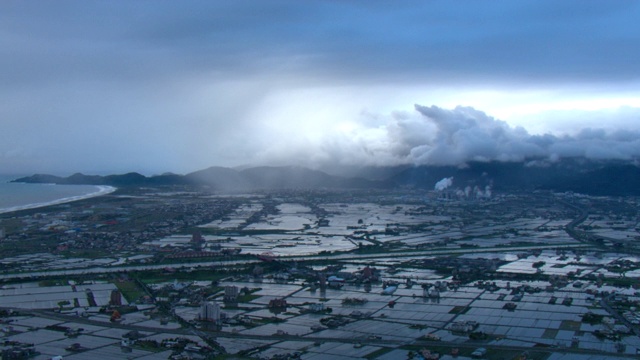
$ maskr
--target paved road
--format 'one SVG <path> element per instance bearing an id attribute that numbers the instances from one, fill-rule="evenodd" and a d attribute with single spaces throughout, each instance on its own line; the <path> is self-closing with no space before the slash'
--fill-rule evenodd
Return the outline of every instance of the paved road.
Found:
<path id="1" fill-rule="evenodd" d="M 323 260 L 327 261 L 338 260 L 359 260 L 387 258 L 391 256 L 396 259 L 406 257 L 420 257 L 438 255 L 447 255 L 471 253 L 511 252 L 565 248 L 566 249 L 587 247 L 591 244 L 556 244 L 552 245 L 542 245 L 464 249 L 442 249 L 415 251 L 387 252 L 383 253 L 365 254 L 350 253 L 325 256 L 305 256 L 283 257 L 278 259 L 285 261 L 306 261 Z M 10 273 L 0 275 L 0 280 L 12 280 L 58 276 L 65 276 L 129 272 L 133 271 L 158 270 L 170 267 L 178 269 L 182 268 L 219 267 L 260 263 L 259 259 L 247 259 L 243 260 L 225 260 L 190 263 L 175 263 L 152 265 L 137 265 L 113 267 L 95 267 L 80 269 Z"/>
<path id="2" fill-rule="evenodd" d="M 117 273 L 134 271 L 155 270 L 160 270 L 169 267 L 179 269 L 183 268 L 212 267 L 221 267 L 245 264 L 260 263 L 261 261 L 257 259 L 247 259 L 245 260 L 213 261 L 190 263 L 159 264 L 155 265 L 138 265 L 111 267 L 92 267 L 80 269 L 63 270 L 43 271 L 25 272 L 4 274 L 0 275 L 0 280 L 26 279 L 31 278 L 54 276 L 61 276 L 110 273 Z"/>

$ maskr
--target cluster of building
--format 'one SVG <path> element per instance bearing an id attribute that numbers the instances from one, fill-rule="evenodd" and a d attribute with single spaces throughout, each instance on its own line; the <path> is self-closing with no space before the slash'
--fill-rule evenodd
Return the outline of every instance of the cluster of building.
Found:
<path id="1" fill-rule="evenodd" d="M 4 244 L 14 244 L 13 252 L 33 253 L 35 249 L 33 245 L 27 248 L 26 244 L 51 244 L 40 251 L 55 254 L 93 253 L 97 255 L 102 254 L 106 257 L 117 255 L 121 257 L 132 257 L 146 250 L 140 245 L 147 241 L 163 238 L 224 216 L 238 205 L 234 199 L 220 198 L 213 202 L 200 197 L 179 195 L 163 198 L 161 202 L 154 196 L 143 193 L 136 196 L 107 195 L 103 198 L 88 199 L 83 202 L 53 206 L 43 209 L 37 209 L 3 215 L 0 219 L 0 227 L 3 235 L 0 239 Z M 110 197 L 115 201 L 103 201 Z M 2 224 L 12 224 L 7 227 Z M 4 255 L 11 255 L 10 251 Z"/>
<path id="2" fill-rule="evenodd" d="M 16 360 L 27 359 L 37 354 L 34 344 L 30 343 L 24 343 L 13 341 L 4 341 L 1 348 L 1 358 L 4 360 Z"/>
<path id="3" fill-rule="evenodd" d="M 615 201 L 566 195 L 488 195 L 470 190 L 469 195 L 444 191 L 427 196 L 423 194 L 333 194 L 327 197 L 316 193 L 289 192 L 268 196 L 214 198 L 200 193 L 156 195 L 142 191 L 134 197 L 108 195 L 109 201 L 90 200 L 81 206 L 65 205 L 61 207 L 4 216 L 0 227 L 5 229 L 3 244 L 37 243 L 56 244 L 49 250 L 56 254 L 26 253 L 0 263 L 6 277 L 20 271 L 38 272 L 60 268 L 132 265 L 134 270 L 162 272 L 162 279 L 194 269 L 216 272 L 216 281 L 189 281 L 154 284 L 145 290 L 146 298 L 131 305 L 114 283 L 53 287 L 48 291 L 19 288 L 34 285 L 2 285 L 0 292 L 6 304 L 24 303 L 24 291 L 38 292 L 41 301 L 28 305 L 32 308 L 60 310 L 57 316 L 81 316 L 83 321 L 102 322 L 107 329 L 112 319 L 119 328 L 132 325 L 157 329 L 154 334 L 132 333 L 117 339 L 120 347 L 149 356 L 145 349 L 176 349 L 193 358 L 222 353 L 268 358 L 333 355 L 389 359 L 407 356 L 406 346 L 420 340 L 454 344 L 472 341 L 476 351 L 461 349 L 461 356 L 484 357 L 491 346 L 592 351 L 597 355 L 621 353 L 631 356 L 639 349 L 640 298 L 634 288 L 640 275 L 640 263 L 635 257 L 611 250 L 633 249 L 638 226 L 638 215 L 615 213 Z M 66 321 L 33 320 L 38 326 L 20 325 L 21 318 L 4 314 L 16 322 L 3 327 L 3 360 L 27 356 L 40 346 L 23 341 L 30 332 L 46 331 L 58 348 L 71 352 L 98 352 L 101 348 L 83 340 L 67 340 L 87 333 L 74 334 L 55 328 Z M 81 264 L 72 255 L 77 251 L 103 253 L 128 259 L 94 259 Z M 436 352 L 425 347 L 420 356 L 433 358 Z M 190 265 L 214 257 L 223 262 Z M 99 330 L 90 335 L 108 344 Z M 594 213 L 582 217 L 581 205 Z M 255 254 L 229 259 L 233 254 Z M 193 338 L 176 336 L 187 331 Z M 215 221 L 215 227 L 203 226 Z"/>

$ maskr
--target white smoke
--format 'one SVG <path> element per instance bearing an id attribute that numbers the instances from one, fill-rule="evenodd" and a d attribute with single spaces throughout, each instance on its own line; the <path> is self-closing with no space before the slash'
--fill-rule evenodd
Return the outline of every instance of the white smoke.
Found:
<path id="1" fill-rule="evenodd" d="M 437 182 L 434 187 L 436 191 L 443 191 L 449 187 L 453 184 L 453 177 L 448 177 L 450 178 L 444 178 Z"/>
<path id="2" fill-rule="evenodd" d="M 492 194 L 492 190 L 490 186 L 486 186 L 485 188 L 484 195 L 486 198 L 490 198 Z"/>
<path id="3" fill-rule="evenodd" d="M 472 193 L 474 198 L 478 199 L 487 198 L 491 198 L 492 194 L 492 189 L 490 185 L 488 185 L 483 189 L 475 185 L 472 191 L 470 187 L 467 187 L 470 189 L 470 193 Z"/>

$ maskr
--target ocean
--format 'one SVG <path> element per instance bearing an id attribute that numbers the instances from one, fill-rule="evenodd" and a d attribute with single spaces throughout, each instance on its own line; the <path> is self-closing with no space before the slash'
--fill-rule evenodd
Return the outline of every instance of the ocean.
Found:
<path id="1" fill-rule="evenodd" d="M 0 175 L 0 213 L 4 213 L 12 211 L 35 208 L 45 206 L 74 201 L 105 194 L 115 191 L 115 188 L 108 186 L 80 185 L 29 184 L 23 183 L 11 183 L 10 181 L 22 176 L 10 176 Z"/>

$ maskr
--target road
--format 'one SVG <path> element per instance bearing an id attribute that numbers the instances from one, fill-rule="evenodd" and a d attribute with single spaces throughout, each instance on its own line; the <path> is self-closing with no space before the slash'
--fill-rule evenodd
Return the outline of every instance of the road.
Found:
<path id="1" fill-rule="evenodd" d="M 476 248 L 470 249 L 443 249 L 390 252 L 367 254 L 350 253 L 325 256 L 310 255 L 306 256 L 280 257 L 280 261 L 310 261 L 359 260 L 387 258 L 391 256 L 396 258 L 434 256 L 435 255 L 450 255 L 470 253 L 513 252 L 536 250 L 581 248 L 591 246 L 590 244 L 555 244 L 553 245 L 542 245 Z M 10 273 L 0 274 L 0 280 L 13 280 L 48 277 L 114 273 L 123 273 L 132 271 L 159 270 L 169 267 L 179 269 L 184 269 L 204 267 L 221 267 L 261 263 L 259 259 L 247 259 L 243 260 L 225 260 L 190 263 L 175 263 L 135 265 L 112 267 L 95 267 L 80 269 Z"/>

